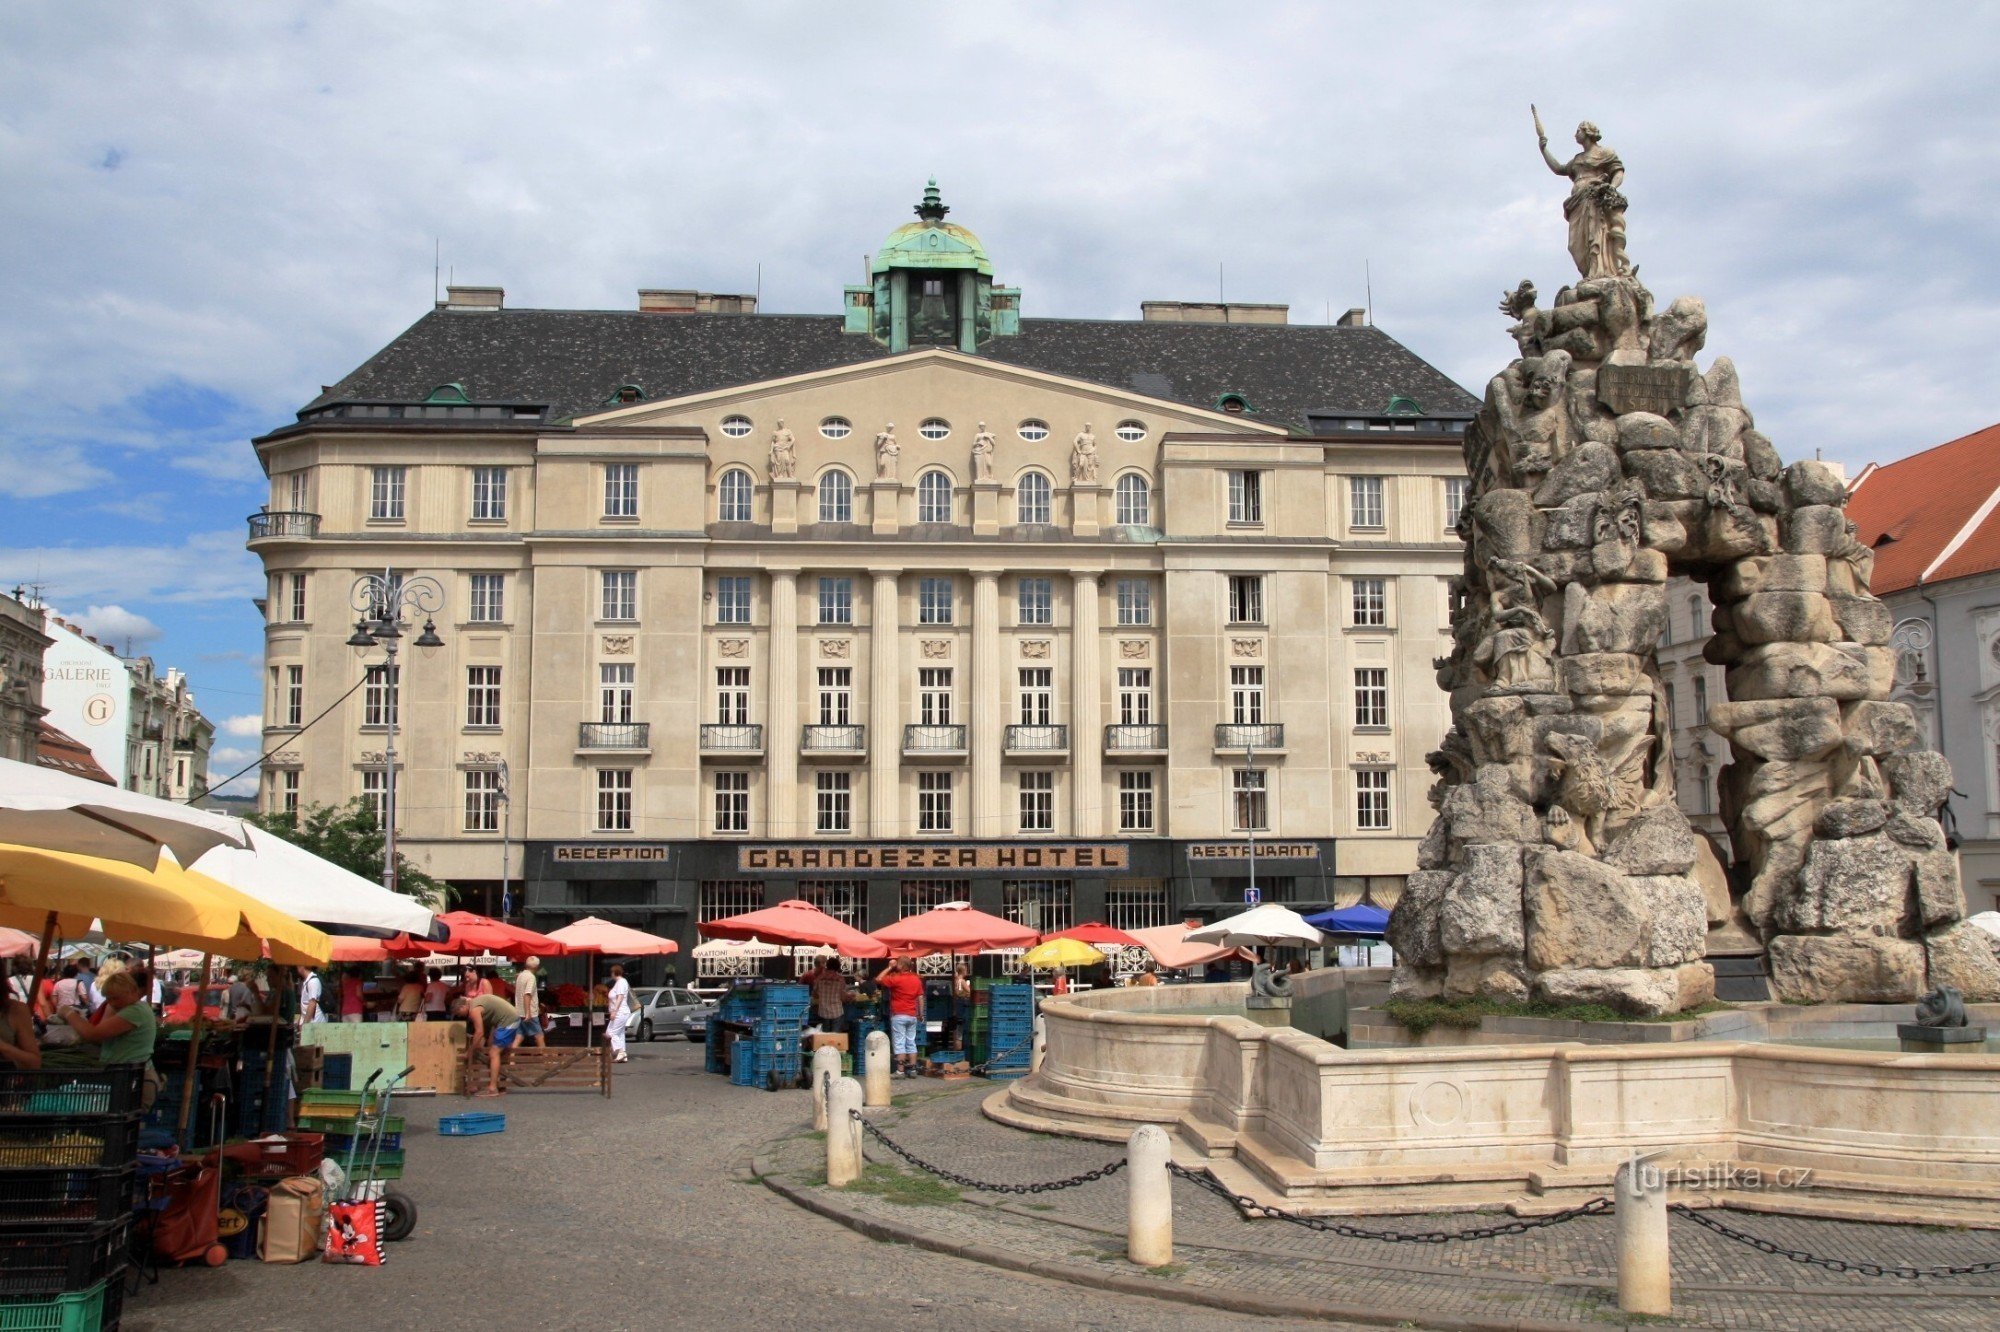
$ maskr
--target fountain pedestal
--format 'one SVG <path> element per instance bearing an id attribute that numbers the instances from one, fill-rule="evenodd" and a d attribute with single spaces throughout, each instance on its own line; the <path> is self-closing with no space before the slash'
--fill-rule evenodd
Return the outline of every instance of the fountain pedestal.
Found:
<path id="1" fill-rule="evenodd" d="M 1245 1000 L 1245 1015 L 1250 1022 L 1269 1027 L 1286 1027 L 1291 1025 L 1290 1011 L 1292 1006 L 1292 998 L 1288 996 L 1273 996 L 1250 993 Z"/>
<path id="2" fill-rule="evenodd" d="M 1939 1054 L 1984 1054 L 1987 1030 L 1984 1026 L 1934 1026 L 1910 1023 L 1898 1023 L 1896 1029 L 1902 1051 L 1906 1053 Z"/>

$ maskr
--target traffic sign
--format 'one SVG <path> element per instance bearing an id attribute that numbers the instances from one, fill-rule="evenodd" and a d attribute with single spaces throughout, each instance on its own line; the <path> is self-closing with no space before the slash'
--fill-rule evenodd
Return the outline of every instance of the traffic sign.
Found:
<path id="1" fill-rule="evenodd" d="M 1245 906 L 1254 907 L 1261 903 L 1261 890 L 1252 886 L 1246 888 L 1243 895 Z"/>

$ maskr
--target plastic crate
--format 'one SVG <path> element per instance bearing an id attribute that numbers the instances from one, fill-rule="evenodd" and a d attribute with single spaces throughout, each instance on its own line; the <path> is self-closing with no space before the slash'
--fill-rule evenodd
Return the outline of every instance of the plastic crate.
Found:
<path id="1" fill-rule="evenodd" d="M 0 1233 L 23 1227 L 41 1228 L 54 1224 L 93 1224 L 118 1220 L 130 1214 L 135 1192 L 136 1164 L 75 1168 L 41 1169 L 0 1169 Z"/>
<path id="2" fill-rule="evenodd" d="M 357 1156 L 349 1177 L 356 1181 L 400 1179 L 404 1176 L 405 1154 L 399 1150 L 393 1152 L 385 1149 L 374 1159 L 364 1156 Z"/>
<path id="3" fill-rule="evenodd" d="M 0 1118 L 18 1115 L 68 1118 L 129 1115 L 139 1111 L 143 1082 L 142 1065 L 115 1065 L 101 1068 L 55 1068 L 36 1070 L 0 1069 Z"/>
<path id="4" fill-rule="evenodd" d="M 136 1115 L 119 1119 L 105 1118 L 58 1121 L 44 1125 L 12 1124 L 0 1119 L 0 1169 L 51 1169 L 61 1167 L 116 1167 L 128 1164 L 136 1158 L 141 1125 Z"/>
<path id="5" fill-rule="evenodd" d="M 506 1120 L 504 1113 L 492 1112 L 469 1112 L 456 1115 L 442 1117 L 438 1124 L 438 1134 L 448 1137 L 476 1136 L 505 1132 Z"/>
<path id="6" fill-rule="evenodd" d="M 122 1273 L 129 1227 L 128 1218 L 96 1225 L 54 1227 L 30 1237 L 0 1235 L 0 1296 L 49 1296 L 84 1291 Z"/>
<path id="7" fill-rule="evenodd" d="M 744 1086 L 758 1086 L 762 1080 L 756 1061 L 739 1055 L 731 1066 L 730 1079 L 731 1085 Z"/>
<path id="8" fill-rule="evenodd" d="M 321 1088 L 304 1090 L 300 1097 L 300 1115 L 318 1118 L 341 1118 L 352 1120 L 361 1112 L 367 1094 L 362 1092 Z"/>
<path id="9" fill-rule="evenodd" d="M 279 1179 L 315 1172 L 325 1156 L 325 1135 L 315 1132 L 297 1132 L 275 1138 L 228 1145 L 222 1148 L 223 1159 L 236 1167 L 247 1177 Z"/>
<path id="10" fill-rule="evenodd" d="M 0 1303 L 0 1332 L 99 1332 L 103 1328 L 115 1326 L 122 1306 L 122 1278 L 99 1282 L 85 1290 L 56 1295 L 47 1299 L 6 1300 Z"/>

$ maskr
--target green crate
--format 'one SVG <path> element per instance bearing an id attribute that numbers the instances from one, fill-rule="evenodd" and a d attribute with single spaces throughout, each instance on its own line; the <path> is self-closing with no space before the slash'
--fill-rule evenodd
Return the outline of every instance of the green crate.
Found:
<path id="1" fill-rule="evenodd" d="M 319 1089 L 305 1089 L 300 1096 L 300 1112 L 301 1116 L 326 1117 L 340 1117 L 350 1121 L 360 1112 L 367 1094 L 359 1091 L 343 1091 Z"/>
<path id="2" fill-rule="evenodd" d="M 42 1299 L 0 1301 L 0 1332 L 98 1332 L 102 1324 L 106 1292 L 110 1282 L 105 1280 L 87 1290 Z M 123 1280 L 121 1275 L 110 1280 Z"/>
<path id="3" fill-rule="evenodd" d="M 355 1132 L 356 1115 L 340 1115 L 313 1113 L 303 1110 L 298 1117 L 297 1127 L 302 1131 L 352 1136 Z M 404 1116 L 390 1115 L 383 1120 L 383 1131 L 392 1134 L 401 1134 L 405 1128 Z"/>

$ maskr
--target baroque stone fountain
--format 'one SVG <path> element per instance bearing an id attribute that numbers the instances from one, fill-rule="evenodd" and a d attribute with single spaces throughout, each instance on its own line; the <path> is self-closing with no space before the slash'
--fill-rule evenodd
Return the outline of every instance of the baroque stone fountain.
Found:
<path id="1" fill-rule="evenodd" d="M 1703 301 L 1683 295 L 1661 309 L 1626 254 L 1624 165 L 1587 121 L 1567 163 L 1541 149 L 1550 170 L 1568 178 L 1569 249 L 1579 274 L 1543 309 L 1531 281 L 1502 298 L 1520 355 L 1490 382 L 1464 447 L 1473 490 L 1461 522 L 1467 550 L 1450 655 L 1436 663 L 1454 723 L 1432 762 L 1436 816 L 1389 926 L 1398 995 L 1606 1003 L 1644 1015 L 1684 1010 L 1714 997 L 1710 938 L 1764 954 L 1776 996 L 1795 1001 L 1901 1002 L 1948 982 L 1972 1000 L 2000 999 L 2000 960 L 1965 915 L 1957 867 L 1937 818 L 1952 781 L 1945 758 L 1926 748 L 1913 710 L 1888 699 L 1894 676 L 1890 613 L 1868 590 L 1873 558 L 1846 517 L 1842 477 L 1819 461 L 1785 463 L 1746 407 L 1733 363 L 1696 364 L 1708 331 Z M 1668 619 L 1666 581 L 1677 573 L 1705 583 L 1716 608 L 1706 660 L 1727 667 L 1727 701 L 1709 709 L 1709 723 L 1732 747 L 1720 798 L 1737 861 L 1734 881 L 1675 804 L 1670 727 L 1655 651 Z"/>

